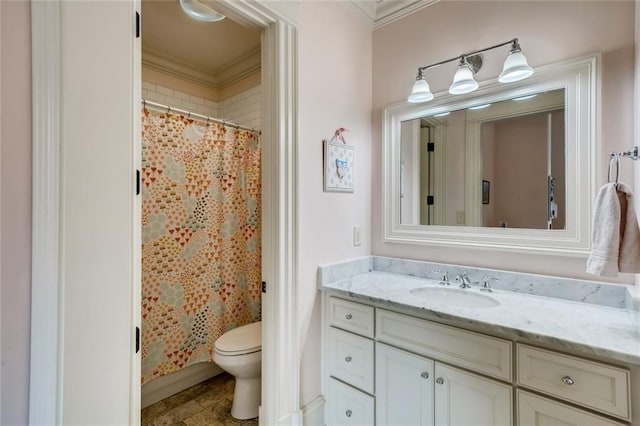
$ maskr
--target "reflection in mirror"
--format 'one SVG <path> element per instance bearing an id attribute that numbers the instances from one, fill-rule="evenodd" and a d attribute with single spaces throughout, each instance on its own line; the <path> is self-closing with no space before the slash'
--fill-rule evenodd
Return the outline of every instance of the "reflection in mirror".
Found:
<path id="1" fill-rule="evenodd" d="M 424 116 L 402 122 L 400 126 L 400 220 L 402 224 L 417 225 L 466 225 L 478 227 L 490 227 L 562 230 L 566 228 L 566 203 L 565 88 L 507 100 Z"/>

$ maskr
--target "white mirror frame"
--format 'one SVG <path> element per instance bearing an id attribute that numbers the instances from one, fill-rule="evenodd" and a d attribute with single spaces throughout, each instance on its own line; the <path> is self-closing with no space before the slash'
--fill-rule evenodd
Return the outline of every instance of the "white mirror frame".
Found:
<path id="1" fill-rule="evenodd" d="M 590 251 L 592 211 L 596 188 L 596 153 L 600 145 L 600 53 L 535 68 L 534 76 L 520 82 L 501 84 L 495 79 L 481 83 L 478 90 L 467 95 L 450 95 L 445 92 L 437 94 L 434 100 L 425 104 L 395 103 L 384 109 L 383 116 L 383 238 L 385 242 L 457 247 L 462 246 L 523 252 L 533 252 L 586 257 Z M 401 160 L 400 133 L 401 122 L 431 115 L 514 98 L 546 91 L 565 89 L 565 116 L 566 226 L 565 230 L 532 229 L 402 224 L 400 220 L 400 198 Z M 465 159 L 461 157 L 461 167 L 465 167 Z"/>

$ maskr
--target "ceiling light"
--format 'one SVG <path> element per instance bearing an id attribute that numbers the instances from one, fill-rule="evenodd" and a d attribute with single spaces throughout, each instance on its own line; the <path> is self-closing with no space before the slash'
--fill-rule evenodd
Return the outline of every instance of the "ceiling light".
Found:
<path id="1" fill-rule="evenodd" d="M 504 83 L 519 81 L 533 75 L 533 69 L 528 65 L 526 57 L 522 53 L 517 40 L 512 42 L 512 47 L 504 63 L 503 70 L 498 79 L 499 82 Z"/>
<path id="2" fill-rule="evenodd" d="M 414 84 L 410 95 L 408 98 L 408 102 L 415 103 L 426 102 L 434 98 L 434 96 L 431 92 L 428 84 L 424 78 L 422 72 L 419 73 Z"/>
<path id="3" fill-rule="evenodd" d="M 184 12 L 192 18 L 199 21 L 206 22 L 217 22 L 225 19 L 225 15 L 221 14 L 210 7 L 197 0 L 179 0 L 180 5 Z"/>
<path id="4" fill-rule="evenodd" d="M 424 77 L 424 71 L 459 59 L 460 63 L 455 73 L 452 84 L 449 88 L 449 93 L 454 94 L 464 94 L 472 92 L 479 87 L 478 83 L 473 76 L 481 68 L 483 60 L 480 53 L 511 44 L 511 48 L 503 66 L 503 70 L 499 77 L 498 81 L 502 83 L 506 83 L 518 81 L 533 75 L 533 70 L 528 64 L 526 58 L 522 53 L 517 38 L 452 58 L 429 65 L 418 68 L 418 73 L 410 95 L 407 100 L 412 103 L 426 102 L 432 100 L 435 96 L 431 93 L 429 85 Z"/>

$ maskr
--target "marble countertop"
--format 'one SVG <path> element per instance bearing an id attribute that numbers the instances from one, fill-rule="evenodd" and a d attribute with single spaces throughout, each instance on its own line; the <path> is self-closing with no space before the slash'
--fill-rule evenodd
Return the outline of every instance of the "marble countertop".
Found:
<path id="1" fill-rule="evenodd" d="M 440 287 L 437 281 L 387 272 L 372 271 L 333 281 L 321 283 L 321 290 L 330 290 L 381 306 L 416 309 L 427 318 L 447 321 L 461 326 L 474 325 L 486 331 L 546 344 L 575 353 L 598 356 L 614 360 L 640 365 L 640 312 L 628 309 L 623 309 L 501 290 L 495 290 L 488 295 L 500 302 L 499 306 L 488 308 L 468 308 L 434 303 L 411 294 L 410 290 L 419 287 Z M 482 294 L 477 286 L 463 291 Z M 457 288 L 457 284 L 453 282 L 449 288 Z"/>

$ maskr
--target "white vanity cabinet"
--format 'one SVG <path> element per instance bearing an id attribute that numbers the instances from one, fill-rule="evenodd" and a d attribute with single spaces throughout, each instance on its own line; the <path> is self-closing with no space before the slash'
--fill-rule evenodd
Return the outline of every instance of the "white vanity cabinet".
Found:
<path id="1" fill-rule="evenodd" d="M 631 403 L 631 375 L 627 369 L 591 360 L 434 322 L 408 314 L 353 301 L 324 292 L 324 351 L 325 425 L 397 426 L 426 425 L 449 426 L 491 425 L 546 426 L 556 425 L 593 426 L 624 426 L 632 422 Z"/>
<path id="2" fill-rule="evenodd" d="M 376 343 L 376 425 L 414 425 L 424 426 L 435 425 L 512 425 L 512 387 L 393 347 L 380 343 Z"/>

